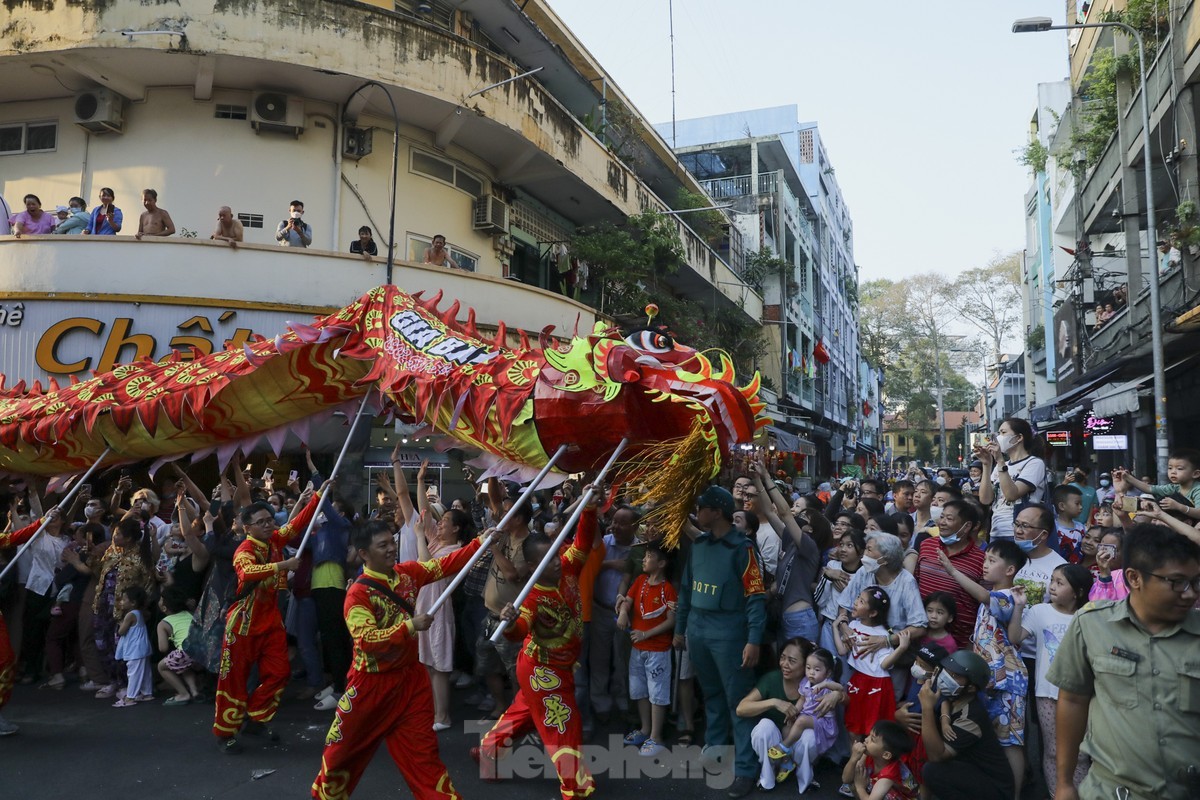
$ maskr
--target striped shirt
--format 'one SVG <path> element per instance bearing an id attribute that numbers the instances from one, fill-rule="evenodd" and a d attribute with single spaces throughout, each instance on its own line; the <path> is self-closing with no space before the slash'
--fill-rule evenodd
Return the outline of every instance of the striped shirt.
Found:
<path id="1" fill-rule="evenodd" d="M 939 539 L 931 538 L 921 542 L 916 575 L 921 596 L 926 598 L 930 593 L 941 591 L 950 593 L 956 601 L 957 611 L 955 617 L 948 630 L 960 648 L 970 649 L 970 641 L 979 604 L 945 571 L 938 558 L 938 552 L 946 549 Z M 972 544 L 959 553 L 948 556 L 956 570 L 977 582 L 981 580 L 985 553 Z"/>

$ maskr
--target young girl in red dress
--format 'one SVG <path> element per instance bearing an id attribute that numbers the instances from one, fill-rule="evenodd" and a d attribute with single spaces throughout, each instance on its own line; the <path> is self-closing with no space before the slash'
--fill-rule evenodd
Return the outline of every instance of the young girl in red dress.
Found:
<path id="1" fill-rule="evenodd" d="M 885 590 L 878 586 L 869 586 L 861 592 L 855 601 L 850 622 L 842 626 L 843 635 L 837 640 L 838 650 L 846 659 L 853 672 L 848 688 L 848 706 L 845 716 L 845 727 L 855 741 L 860 741 L 870 732 L 877 720 L 893 720 L 896 705 L 893 686 L 889 670 L 908 646 L 908 636 L 901 632 L 899 645 L 894 648 L 888 645 L 890 635 L 885 626 L 891 601 Z M 869 646 L 881 642 L 878 649 L 871 650 Z"/>

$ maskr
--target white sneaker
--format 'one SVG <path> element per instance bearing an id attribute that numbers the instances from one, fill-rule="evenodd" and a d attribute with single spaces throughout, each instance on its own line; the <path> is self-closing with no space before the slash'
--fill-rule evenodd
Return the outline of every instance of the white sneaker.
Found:
<path id="1" fill-rule="evenodd" d="M 18 726 L 6 720 L 2 717 L 0 717 L 0 736 L 6 736 L 16 734 L 19 730 Z"/>
<path id="2" fill-rule="evenodd" d="M 333 695 L 335 690 L 332 684 L 317 692 L 314 699 L 321 701 Z"/>
<path id="3" fill-rule="evenodd" d="M 331 694 L 320 700 L 314 705 L 314 709 L 320 711 L 327 711 L 335 709 L 337 706 L 339 698 Z"/>

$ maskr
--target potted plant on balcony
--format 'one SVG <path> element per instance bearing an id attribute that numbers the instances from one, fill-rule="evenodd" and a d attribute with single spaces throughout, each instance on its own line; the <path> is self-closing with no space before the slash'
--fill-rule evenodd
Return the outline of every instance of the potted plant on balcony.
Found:
<path id="1" fill-rule="evenodd" d="M 1184 200 L 1176 207 L 1176 219 L 1174 225 L 1169 228 L 1169 238 L 1172 243 L 1181 248 L 1186 247 L 1191 257 L 1196 257 L 1200 252 L 1200 206 L 1193 200 Z"/>

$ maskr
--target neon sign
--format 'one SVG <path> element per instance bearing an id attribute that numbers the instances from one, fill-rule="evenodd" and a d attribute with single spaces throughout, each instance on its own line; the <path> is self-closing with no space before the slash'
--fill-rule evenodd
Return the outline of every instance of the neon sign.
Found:
<path id="1" fill-rule="evenodd" d="M 1085 429 L 1091 434 L 1096 434 L 1100 435 L 1108 433 L 1113 429 L 1115 422 L 1112 418 L 1099 417 L 1089 412 L 1085 422 Z"/>

